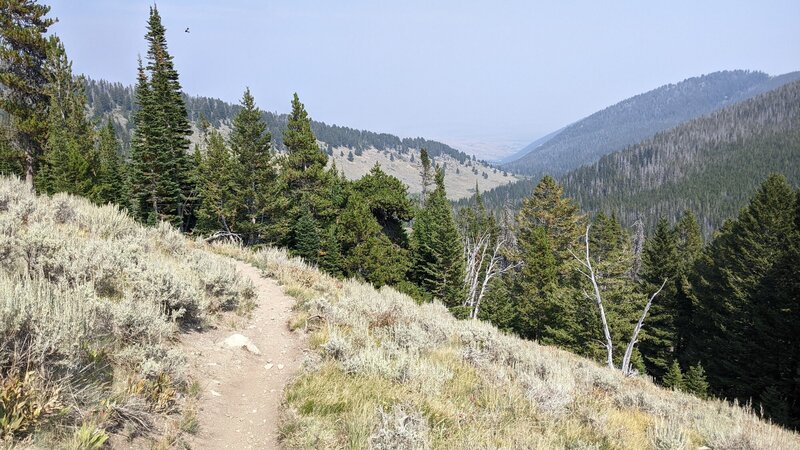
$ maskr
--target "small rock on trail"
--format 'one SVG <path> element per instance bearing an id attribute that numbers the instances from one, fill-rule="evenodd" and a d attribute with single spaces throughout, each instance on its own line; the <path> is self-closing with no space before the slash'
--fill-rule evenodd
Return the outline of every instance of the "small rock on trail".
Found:
<path id="1" fill-rule="evenodd" d="M 239 333 L 235 333 L 230 336 L 223 341 L 222 341 L 221 345 L 226 348 L 243 348 L 252 353 L 256 355 L 260 355 L 261 353 L 257 346 L 247 337 Z"/>

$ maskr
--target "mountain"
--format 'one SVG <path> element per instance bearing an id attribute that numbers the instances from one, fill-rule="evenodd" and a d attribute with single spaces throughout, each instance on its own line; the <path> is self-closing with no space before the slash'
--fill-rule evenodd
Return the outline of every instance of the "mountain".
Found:
<path id="1" fill-rule="evenodd" d="M 676 84 L 670 84 L 619 102 L 572 124 L 527 146 L 520 152 L 522 156 L 517 160 L 505 163 L 503 167 L 512 171 L 536 176 L 545 174 L 560 175 L 585 164 L 593 163 L 603 156 L 625 148 L 684 122 L 713 112 L 722 108 L 758 95 L 800 78 L 800 71 L 777 76 L 770 76 L 762 72 L 736 70 L 717 72 L 684 80 Z"/>
<path id="2" fill-rule="evenodd" d="M 328 153 L 348 178 L 354 179 L 363 175 L 376 163 L 380 163 L 386 172 L 399 178 L 408 185 L 412 193 L 421 192 L 419 150 L 425 147 L 435 163 L 445 167 L 447 192 L 452 200 L 470 196 L 477 184 L 484 190 L 515 181 L 516 177 L 501 169 L 440 142 L 421 138 L 402 138 L 386 133 L 379 133 L 312 121 L 312 129 L 322 149 Z M 131 120 L 135 103 L 133 87 L 101 80 L 88 79 L 87 84 L 87 98 L 91 116 L 99 121 L 112 116 L 117 133 L 126 149 L 129 144 L 133 125 Z M 194 132 L 193 141 L 200 142 L 199 126 L 202 117 L 212 126 L 227 135 L 233 120 L 240 107 L 214 98 L 184 94 L 184 98 Z M 287 115 L 264 111 L 263 118 L 272 137 L 276 150 L 283 151 L 282 132 L 286 125 Z"/>
<path id="3" fill-rule="evenodd" d="M 604 157 L 594 164 L 573 171 L 562 178 L 566 192 L 588 210 L 615 212 L 624 222 L 631 223 L 639 214 L 652 224 L 659 216 L 674 219 L 686 208 L 693 210 L 698 216 L 706 233 L 720 226 L 724 220 L 734 215 L 757 187 L 771 172 L 783 173 L 793 185 L 800 184 L 800 82 L 793 82 L 777 89 L 678 126 L 619 152 Z"/>
<path id="4" fill-rule="evenodd" d="M 568 195 L 576 199 L 585 210 L 613 212 L 628 226 L 641 214 L 649 228 L 662 216 L 673 220 L 687 207 L 697 214 L 707 235 L 736 213 L 756 187 L 772 172 L 782 173 L 795 185 L 800 184 L 800 82 L 796 81 L 755 97 L 685 123 L 622 150 L 603 157 L 593 164 L 576 169 L 559 177 Z M 507 202 L 513 207 L 530 194 L 538 181 L 538 177 L 532 177 L 482 193 L 484 201 L 497 211 Z"/>

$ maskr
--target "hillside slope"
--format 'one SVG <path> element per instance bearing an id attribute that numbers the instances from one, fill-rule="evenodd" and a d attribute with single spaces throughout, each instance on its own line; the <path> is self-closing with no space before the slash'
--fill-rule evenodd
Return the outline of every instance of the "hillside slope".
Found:
<path id="1" fill-rule="evenodd" d="M 723 109 L 708 116 L 691 121 L 624 150 L 604 157 L 595 164 L 578 169 L 562 177 L 566 192 L 588 210 L 616 212 L 623 221 L 631 223 L 639 213 L 652 222 L 661 216 L 673 220 L 686 208 L 694 210 L 707 233 L 735 214 L 761 182 L 772 172 L 783 173 L 792 184 L 800 184 L 800 82 L 794 82 L 749 100 Z"/>
<path id="2" fill-rule="evenodd" d="M 163 448 L 178 446 L 184 432 L 191 432 L 196 389 L 186 364 L 186 355 L 177 349 L 174 341 L 184 331 L 205 329 L 224 316 L 233 321 L 253 308 L 253 284 L 236 270 L 235 262 L 210 252 L 202 243 L 191 242 L 166 223 L 154 228 L 143 227 L 113 205 L 98 207 L 84 199 L 66 195 L 36 196 L 18 179 L 0 177 L 0 446 L 21 441 L 42 448 L 96 448 L 91 443 L 125 441 L 142 437 Z"/>
<path id="3" fill-rule="evenodd" d="M 419 155 L 420 148 L 426 148 L 435 163 L 446 167 L 446 182 L 448 194 L 452 200 L 467 197 L 473 192 L 476 182 L 483 191 L 515 181 L 517 177 L 440 142 L 419 138 L 402 138 L 389 134 L 354 129 L 312 120 L 312 129 L 322 149 L 336 159 L 337 167 L 343 170 L 347 178 L 354 179 L 369 170 L 376 162 L 380 163 L 386 172 L 403 180 L 409 187 L 411 193 L 421 193 Z M 133 88 L 122 84 L 91 80 L 87 81 L 87 97 L 90 113 L 96 120 L 101 121 L 108 117 L 113 118 L 117 134 L 123 143 L 123 148 L 127 149 L 133 129 L 132 116 L 135 103 Z M 199 143 L 200 135 L 198 130 L 202 117 L 225 135 L 229 132 L 232 120 L 241 107 L 213 98 L 184 95 L 191 124 L 194 130 L 193 141 Z M 284 151 L 282 133 L 286 126 L 287 115 L 265 111 L 263 117 L 277 151 Z"/>
<path id="4" fill-rule="evenodd" d="M 664 390 L 643 378 L 630 378 L 569 353 L 511 337 L 480 321 L 457 321 L 438 303 L 419 305 L 388 287 L 377 290 L 361 282 L 332 279 L 281 250 L 267 248 L 257 252 L 240 247 L 189 241 L 169 227 L 143 228 L 113 206 L 97 207 L 73 196 L 36 197 L 17 180 L 0 178 L 0 250 L 3 256 L 0 274 L 0 369 L 3 373 L 0 433 L 8 439 L 7 423 L 18 424 L 9 434 L 39 448 L 96 448 L 108 441 L 112 447 L 186 447 L 186 433 L 199 433 L 197 442 L 211 445 L 219 436 L 208 420 L 236 405 L 236 414 L 218 423 L 250 423 L 231 432 L 249 430 L 237 442 L 258 447 L 268 442 L 270 425 L 252 420 L 273 404 L 253 404 L 252 400 L 272 401 L 270 383 L 254 376 L 240 384 L 220 387 L 221 396 L 211 391 L 222 380 L 243 381 L 225 367 L 246 366 L 265 374 L 282 367 L 243 352 L 219 359 L 218 350 L 200 346 L 190 358 L 199 358 L 188 372 L 186 355 L 175 348 L 176 333 L 204 327 L 225 310 L 251 311 L 254 287 L 247 278 L 227 256 L 254 265 L 278 282 L 297 302 L 289 326 L 306 334 L 311 349 L 298 376 L 285 388 L 280 442 L 288 448 L 643 448 L 788 449 L 800 447 L 800 436 L 764 422 L 747 409 Z M 258 327 L 283 327 L 264 309 L 242 333 L 259 333 Z M 263 355 L 284 354 L 285 346 L 262 338 Z M 251 323 L 238 316 L 222 316 L 215 323 Z M 143 434 L 157 440 L 148 444 L 127 441 Z M 203 391 L 201 421 L 198 431 L 197 395 Z M 20 422 L 6 420 L 8 412 L 27 418 Z M 220 379 L 207 379 L 215 369 Z M 222 369 L 210 367 L 224 361 Z"/>
<path id="5" fill-rule="evenodd" d="M 515 172 L 533 175 L 561 175 L 572 169 L 597 161 L 601 157 L 634 144 L 686 121 L 699 117 L 800 79 L 800 71 L 772 77 L 764 73 L 738 70 L 717 72 L 685 80 L 676 84 L 670 84 L 630 98 L 608 107 L 566 127 L 544 141 L 538 140 L 521 151 L 525 155 L 515 161 L 505 163 L 504 167 Z"/>
<path id="6" fill-rule="evenodd" d="M 800 447 L 800 436 L 760 420 L 751 411 L 716 400 L 706 400 L 660 388 L 643 377 L 626 378 L 619 372 L 563 351 L 503 334 L 490 325 L 476 320 L 458 321 L 439 303 L 420 305 L 390 288 L 377 289 L 359 282 L 335 280 L 280 250 L 268 249 L 255 253 L 236 247 L 218 247 L 218 251 L 252 263 L 277 279 L 298 302 L 292 326 L 307 333 L 312 352 L 306 358 L 303 371 L 285 391 L 285 420 L 282 430 L 282 443 L 289 448 L 567 448 L 686 449 L 707 446 L 716 449 L 791 449 Z"/>

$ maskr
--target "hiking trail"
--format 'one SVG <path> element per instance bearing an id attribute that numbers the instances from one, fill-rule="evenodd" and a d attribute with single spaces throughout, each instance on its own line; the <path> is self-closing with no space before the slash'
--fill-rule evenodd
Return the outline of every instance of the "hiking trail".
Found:
<path id="1" fill-rule="evenodd" d="M 197 415 L 199 423 L 198 434 L 186 438 L 193 448 L 212 449 L 279 449 L 278 430 L 283 389 L 299 371 L 303 358 L 303 337 L 290 331 L 287 324 L 295 300 L 284 294 L 275 280 L 264 277 L 259 269 L 239 261 L 235 261 L 236 268 L 242 276 L 249 278 L 254 284 L 257 304 L 250 317 L 235 329 L 223 326 L 208 331 L 185 334 L 182 339 L 182 347 L 187 355 L 192 376 L 201 386 Z"/>

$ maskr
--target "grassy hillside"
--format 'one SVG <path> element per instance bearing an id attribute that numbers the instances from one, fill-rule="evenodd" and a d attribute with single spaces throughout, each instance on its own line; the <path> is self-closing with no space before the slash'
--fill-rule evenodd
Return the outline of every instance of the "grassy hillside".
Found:
<path id="1" fill-rule="evenodd" d="M 113 206 L 97 207 L 71 196 L 36 197 L 16 179 L 0 178 L 0 393 L 0 434 L 39 448 L 98 448 L 104 442 L 123 447 L 126 436 L 150 435 L 158 448 L 181 446 L 181 433 L 196 430 L 191 406 L 199 385 L 186 370 L 184 357 L 173 345 L 180 331 L 205 327 L 226 310 L 246 313 L 252 300 L 252 286 L 238 275 L 227 256 L 250 262 L 278 280 L 298 302 L 290 327 L 307 335 L 310 348 L 302 374 L 286 388 L 282 441 L 288 448 L 643 448 L 788 449 L 800 446 L 800 437 L 758 419 L 746 408 L 663 390 L 644 378 L 630 378 L 569 353 L 511 337 L 480 321 L 457 321 L 438 303 L 420 305 L 389 288 L 378 290 L 360 282 L 336 280 L 275 248 L 258 251 L 189 241 L 169 227 L 143 228 Z"/>
<path id="2" fill-rule="evenodd" d="M 87 449 L 113 435 L 119 438 L 149 435 L 165 448 L 175 444 L 184 430 L 192 430 L 192 394 L 197 391 L 186 369 L 184 355 L 174 347 L 175 340 L 182 330 L 203 328 L 225 311 L 246 312 L 252 302 L 253 290 L 249 280 L 240 278 L 230 260 L 211 253 L 168 226 L 143 228 L 115 206 L 98 207 L 81 198 L 63 195 L 37 197 L 17 179 L 0 177 L 0 448 L 6 442 L 23 440 L 34 447 Z"/>
<path id="3" fill-rule="evenodd" d="M 367 174 L 373 167 L 375 163 L 379 163 L 383 171 L 397 178 L 409 187 L 409 194 L 421 194 L 420 176 L 422 167 L 419 157 L 419 152 L 412 150 L 404 154 L 378 150 L 373 148 L 364 151 L 359 155 L 354 154 L 352 162 L 348 160 L 349 149 L 345 147 L 334 148 L 331 157 L 335 161 L 337 168 L 344 172 L 346 178 L 350 180 L 356 180 Z M 482 192 L 513 182 L 518 179 L 515 175 L 496 169 L 487 167 L 476 161 L 461 163 L 448 155 L 442 155 L 435 160 L 436 164 L 444 165 L 446 173 L 445 185 L 448 196 L 451 200 L 456 200 L 471 197 L 477 184 Z"/>
<path id="4" fill-rule="evenodd" d="M 471 196 L 477 181 L 482 191 L 515 181 L 517 178 L 510 174 L 503 176 L 503 171 L 443 143 L 422 138 L 402 138 L 386 133 L 379 133 L 312 121 L 311 126 L 321 148 L 336 160 L 338 166 L 349 179 L 356 179 L 371 169 L 375 162 L 379 162 L 387 173 L 404 181 L 413 193 L 421 192 L 418 156 L 420 148 L 426 148 L 436 164 L 447 165 L 447 191 L 452 200 Z M 87 99 L 91 115 L 98 121 L 113 117 L 116 132 L 126 150 L 129 145 L 133 127 L 132 115 L 135 104 L 133 87 L 104 81 L 87 80 Z M 217 99 L 199 96 L 183 95 L 193 132 L 192 140 L 196 143 L 200 141 L 199 125 L 202 117 L 226 136 L 230 132 L 232 120 L 241 107 Z M 263 118 L 277 151 L 284 151 L 282 132 L 286 127 L 287 115 L 264 111 Z M 416 164 L 411 158 L 416 154 Z M 347 157 L 352 153 L 353 159 Z"/>
<path id="5" fill-rule="evenodd" d="M 596 161 L 601 157 L 639 142 L 680 124 L 800 79 L 800 71 L 778 76 L 770 76 L 762 72 L 737 70 L 718 72 L 688 79 L 675 84 L 670 84 L 630 98 L 608 107 L 574 123 L 548 137 L 544 142 L 538 140 L 521 151 L 524 156 L 503 166 L 513 171 L 533 175 L 562 175 L 568 171 Z"/>
<path id="6" fill-rule="evenodd" d="M 256 253 L 233 247 L 218 247 L 218 251 L 254 264 L 283 284 L 286 292 L 298 298 L 297 313 L 290 326 L 307 334 L 311 349 L 301 374 L 285 391 L 286 412 L 282 432 L 283 443 L 290 448 L 566 448 L 693 449 L 705 445 L 715 449 L 791 449 L 800 447 L 800 436 L 760 420 L 750 410 L 718 400 L 706 400 L 662 389 L 643 377 L 630 378 L 569 353 L 506 335 L 484 322 L 455 320 L 440 303 L 418 305 L 409 298 L 389 288 L 377 290 L 360 282 L 335 280 L 279 250 L 269 249 Z"/>

